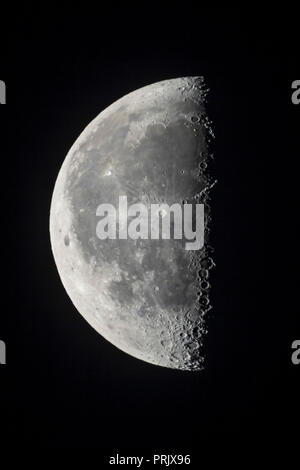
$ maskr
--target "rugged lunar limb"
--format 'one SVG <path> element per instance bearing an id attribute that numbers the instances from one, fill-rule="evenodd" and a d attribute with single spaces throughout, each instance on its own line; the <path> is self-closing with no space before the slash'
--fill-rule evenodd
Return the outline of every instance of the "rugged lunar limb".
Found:
<path id="1" fill-rule="evenodd" d="M 203 339 L 206 332 L 204 315 L 209 309 L 209 270 L 213 265 L 208 244 L 210 218 L 209 209 L 209 189 L 212 184 L 207 172 L 209 156 L 209 143 L 213 133 L 205 109 L 207 89 L 201 76 L 162 81 L 137 90 L 121 98 L 98 115 L 86 128 L 71 148 L 61 168 L 55 185 L 50 212 L 50 230 L 52 249 L 62 283 L 76 308 L 89 323 L 105 338 L 120 349 L 135 357 L 156 365 L 187 370 L 199 370 L 203 368 Z M 140 202 L 147 206 L 154 203 L 179 204 L 192 203 L 204 203 L 205 219 L 205 246 L 197 251 L 185 250 L 182 240 L 126 239 L 99 239 L 96 234 L 96 210 L 100 203 L 109 203 L 117 207 L 119 195 L 126 195 L 130 204 Z"/>

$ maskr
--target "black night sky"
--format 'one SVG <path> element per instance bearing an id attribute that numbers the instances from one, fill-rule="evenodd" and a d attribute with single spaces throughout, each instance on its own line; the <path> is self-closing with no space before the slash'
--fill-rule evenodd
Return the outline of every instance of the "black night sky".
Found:
<path id="1" fill-rule="evenodd" d="M 192 454 L 194 463 L 201 459 L 201 442 L 244 438 L 253 442 L 258 436 L 279 437 L 299 433 L 299 367 L 291 363 L 291 343 L 300 336 L 297 308 L 297 283 L 291 266 L 296 266 L 297 239 L 295 221 L 298 216 L 296 162 L 299 157 L 299 107 L 291 103 L 291 83 L 299 77 L 296 43 L 296 13 L 239 9 L 203 9 L 200 2 L 178 7 L 174 4 L 169 11 L 151 4 L 109 9 L 79 3 L 68 8 L 54 2 L 50 8 L 27 3 L 8 14 L 1 34 L 2 52 L 0 77 L 7 85 L 7 104 L 0 109 L 2 153 L 2 231 L 5 239 L 2 248 L 4 278 L 0 324 L 0 337 L 7 345 L 7 364 L 0 367 L 1 392 L 0 413 L 6 424 L 2 429 L 11 448 L 94 448 L 99 450 L 99 465 L 107 460 L 107 456 L 123 451 L 124 455 L 168 451 Z M 209 89 L 208 110 L 215 132 L 213 173 L 219 182 L 212 191 L 213 226 L 211 243 L 215 249 L 211 296 L 213 307 L 208 323 L 209 333 L 206 346 L 207 366 L 204 372 L 190 373 L 156 367 L 126 355 L 99 336 L 75 309 L 61 284 L 51 252 L 48 225 L 51 196 L 58 171 L 69 149 L 82 130 L 100 111 L 128 92 L 157 81 L 188 75 L 204 75 Z"/>

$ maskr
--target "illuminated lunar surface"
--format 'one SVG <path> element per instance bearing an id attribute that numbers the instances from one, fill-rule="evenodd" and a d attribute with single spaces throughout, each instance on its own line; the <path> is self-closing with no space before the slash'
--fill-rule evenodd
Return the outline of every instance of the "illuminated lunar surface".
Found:
<path id="1" fill-rule="evenodd" d="M 206 167 L 209 160 L 209 143 L 212 133 L 205 109 L 207 91 L 202 77 L 189 77 L 162 81 L 137 90 L 123 97 L 101 112 L 85 129 L 71 148 L 61 167 L 53 193 L 50 215 L 50 230 L 52 250 L 61 280 L 75 307 L 94 329 L 119 349 L 135 357 L 156 365 L 185 370 L 199 370 L 203 368 L 203 339 L 206 333 L 205 314 L 209 308 L 209 270 L 213 265 L 207 244 L 209 232 L 209 188 L 211 184 Z M 147 206 L 156 203 L 205 203 L 205 246 L 197 251 L 186 251 L 182 240 L 130 240 L 100 240 L 96 234 L 97 222 L 96 210 L 100 203 L 109 203 L 118 208 L 119 195 L 127 195 L 129 205 L 140 201 Z"/>

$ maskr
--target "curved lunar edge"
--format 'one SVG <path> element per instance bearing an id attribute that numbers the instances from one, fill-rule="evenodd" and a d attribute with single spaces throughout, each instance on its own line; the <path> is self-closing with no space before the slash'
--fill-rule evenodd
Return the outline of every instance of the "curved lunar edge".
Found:
<path id="1" fill-rule="evenodd" d="M 50 215 L 50 231 L 52 250 L 61 280 L 75 307 L 94 329 L 118 348 L 135 357 L 156 365 L 183 370 L 201 370 L 204 366 L 203 341 L 206 333 L 205 314 L 211 308 L 209 297 L 209 270 L 214 266 L 208 241 L 210 226 L 209 190 L 213 184 L 208 174 L 207 165 L 210 157 L 209 146 L 213 133 L 205 108 L 207 90 L 203 77 L 189 77 L 162 81 L 139 89 L 119 99 L 98 115 L 85 129 L 71 148 L 59 172 L 53 193 Z M 204 203 L 205 217 L 204 247 L 197 251 L 185 250 L 181 240 L 119 240 L 100 240 L 96 234 L 96 209 L 100 203 L 110 203 L 117 207 L 119 195 L 127 195 L 128 205 L 139 202 L 149 205 L 155 203 Z"/>

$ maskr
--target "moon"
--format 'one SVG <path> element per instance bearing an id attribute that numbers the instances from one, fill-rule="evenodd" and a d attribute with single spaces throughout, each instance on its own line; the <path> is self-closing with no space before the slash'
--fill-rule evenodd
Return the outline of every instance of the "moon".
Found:
<path id="1" fill-rule="evenodd" d="M 146 86 L 124 96 L 105 109 L 89 124 L 71 147 L 58 174 L 52 198 L 50 214 L 50 235 L 53 254 L 63 286 L 77 310 L 96 331 L 116 347 L 134 357 L 155 365 L 182 370 L 200 371 L 205 365 L 203 343 L 206 333 L 206 313 L 211 308 L 209 296 L 209 271 L 214 265 L 208 243 L 210 223 L 209 190 L 212 184 L 207 167 L 211 155 L 209 149 L 213 133 L 206 111 L 206 96 L 208 92 L 203 77 L 186 77 L 166 80 Z M 204 204 L 205 222 L 204 246 L 196 251 L 185 250 L 181 240 L 143 239 L 99 239 L 96 234 L 97 217 L 96 210 L 100 203 L 109 203 L 117 207 L 119 195 L 127 195 L 129 205 L 140 201 L 147 206 L 154 203 L 180 204 L 200 202 Z"/>

